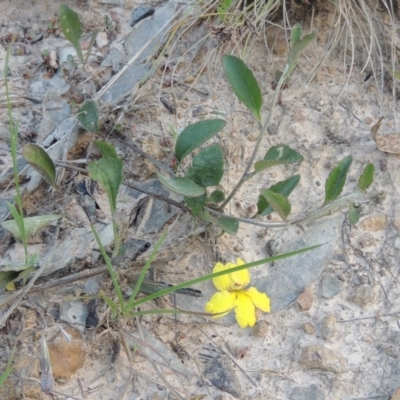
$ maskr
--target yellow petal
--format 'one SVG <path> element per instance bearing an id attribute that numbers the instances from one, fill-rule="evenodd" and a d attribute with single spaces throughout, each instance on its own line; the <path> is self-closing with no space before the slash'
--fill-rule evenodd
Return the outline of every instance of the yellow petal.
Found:
<path id="1" fill-rule="evenodd" d="M 231 273 L 230 275 L 229 273 L 213 279 L 214 286 L 215 286 L 217 290 L 221 291 L 230 289 L 233 284 L 232 278 L 231 277 Z M 223 263 L 218 262 L 214 267 L 213 269 L 213 273 L 219 272 L 225 270 L 229 269 L 229 264 L 225 265 L 221 264 Z"/>
<path id="2" fill-rule="evenodd" d="M 236 294 L 225 290 L 223 291 L 217 292 L 211 297 L 210 301 L 206 304 L 205 311 L 211 313 L 224 313 L 213 316 L 213 318 L 220 318 L 224 316 L 230 312 L 234 308 L 236 304 Z"/>
<path id="3" fill-rule="evenodd" d="M 244 292 L 251 298 L 251 299 L 255 306 L 265 312 L 270 312 L 270 300 L 266 294 L 264 293 L 259 292 L 255 287 L 250 287 L 249 289 Z"/>
<path id="4" fill-rule="evenodd" d="M 240 327 L 245 328 L 248 326 L 252 327 L 256 322 L 255 307 L 250 297 L 243 291 L 239 291 L 235 293 L 237 296 L 235 312 L 236 314 L 236 319 Z"/>
<path id="5" fill-rule="evenodd" d="M 234 290 L 240 290 L 246 287 L 250 282 L 250 276 L 248 268 L 240 271 L 231 273 L 231 278 L 233 282 L 233 286 L 229 289 Z M 237 258 L 237 264 L 235 265 L 232 264 L 230 268 L 243 265 L 245 264 L 245 262 L 239 258 Z"/>

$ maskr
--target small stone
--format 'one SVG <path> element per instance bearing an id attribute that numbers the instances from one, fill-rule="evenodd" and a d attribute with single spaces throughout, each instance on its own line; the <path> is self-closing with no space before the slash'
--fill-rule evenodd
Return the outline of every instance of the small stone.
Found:
<path id="1" fill-rule="evenodd" d="M 387 219 L 386 215 L 380 214 L 375 215 L 369 216 L 362 220 L 359 224 L 360 229 L 370 232 L 376 232 L 386 230 L 387 224 Z"/>
<path id="2" fill-rule="evenodd" d="M 290 400 L 325 400 L 325 398 L 324 394 L 320 391 L 316 385 L 312 384 L 311 386 L 307 387 L 296 387 L 293 391 Z"/>
<path id="3" fill-rule="evenodd" d="M 329 314 L 322 320 L 321 331 L 321 335 L 323 339 L 328 340 L 333 338 L 336 330 L 336 319 L 335 315 L 331 314 Z"/>
<path id="4" fill-rule="evenodd" d="M 76 325 L 78 327 L 83 330 L 84 326 L 86 325 L 86 321 L 88 313 L 88 310 L 86 305 L 82 303 L 75 303 L 63 302 L 61 305 L 60 315 L 60 319 L 70 324 Z"/>
<path id="5" fill-rule="evenodd" d="M 258 337 L 265 337 L 269 329 L 269 324 L 265 321 L 259 320 L 252 328 L 252 332 L 253 336 Z"/>
<path id="6" fill-rule="evenodd" d="M 313 291 L 312 290 L 310 286 L 308 286 L 304 291 L 304 292 L 299 295 L 296 300 L 299 306 L 301 311 L 309 311 L 312 306 L 314 299 Z"/>
<path id="7" fill-rule="evenodd" d="M 376 294 L 374 288 L 369 286 L 365 286 L 363 285 L 355 288 L 353 292 L 347 299 L 347 300 L 356 304 L 360 306 L 361 308 L 365 308 L 370 305 L 373 304 L 376 298 Z"/>
<path id="8" fill-rule="evenodd" d="M 154 8 L 146 5 L 141 5 L 133 10 L 132 13 L 129 25 L 132 27 L 140 21 L 154 14 L 155 10 Z"/>
<path id="9" fill-rule="evenodd" d="M 108 38 L 107 37 L 107 33 L 105 32 L 99 32 L 96 38 L 96 44 L 98 48 L 102 48 L 107 46 L 109 42 Z"/>
<path id="10" fill-rule="evenodd" d="M 86 354 L 86 350 L 81 334 L 77 331 L 69 327 L 65 328 L 65 330 L 70 337 L 68 339 L 63 332 L 60 332 L 54 341 L 47 343 L 49 351 L 53 374 L 55 379 L 68 379 L 79 369 L 83 366 L 84 361 Z"/>
<path id="11" fill-rule="evenodd" d="M 206 369 L 204 373 L 204 377 L 208 379 L 212 384 L 220 390 L 230 394 L 237 398 L 241 398 L 241 388 L 239 380 L 236 374 L 234 369 L 232 368 L 230 359 L 224 355 L 218 355 L 207 362 Z"/>
<path id="12" fill-rule="evenodd" d="M 385 349 L 385 352 L 387 355 L 388 356 L 395 359 L 399 358 L 399 349 L 397 347 L 393 346 L 390 346 Z"/>
<path id="13" fill-rule="evenodd" d="M 324 276 L 322 280 L 322 287 L 321 294 L 323 298 L 329 299 L 333 297 L 340 292 L 343 287 L 343 284 L 338 277 L 327 275 L 329 276 Z"/>
<path id="14" fill-rule="evenodd" d="M 311 346 L 305 347 L 302 351 L 299 362 L 304 368 L 309 369 L 318 369 L 329 372 L 339 373 L 343 372 L 347 370 L 347 365 L 345 360 L 339 353 L 332 350 L 324 347 L 320 345 L 313 345 Z"/>
<path id="15" fill-rule="evenodd" d="M 393 215 L 392 224 L 394 228 L 398 231 L 400 231 L 400 204 L 396 203 L 393 207 Z"/>
<path id="16" fill-rule="evenodd" d="M 393 394 L 390 400 L 400 400 L 400 386 Z"/>
<path id="17" fill-rule="evenodd" d="M 394 247 L 398 250 L 400 250 L 400 236 L 397 236 L 395 240 Z"/>
<path id="18" fill-rule="evenodd" d="M 309 322 L 302 325 L 304 326 L 302 326 L 303 330 L 308 334 L 311 335 L 315 333 L 315 328 L 313 324 Z"/>

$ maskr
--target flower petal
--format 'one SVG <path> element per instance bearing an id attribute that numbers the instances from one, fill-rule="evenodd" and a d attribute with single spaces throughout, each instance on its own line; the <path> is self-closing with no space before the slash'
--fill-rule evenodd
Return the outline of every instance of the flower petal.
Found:
<path id="1" fill-rule="evenodd" d="M 227 274 L 221 276 L 213 279 L 214 286 L 215 286 L 217 290 L 221 291 L 230 289 L 233 284 L 232 277 L 231 279 L 231 274 L 227 273 Z M 225 265 L 219 262 L 214 266 L 213 271 L 213 273 L 219 272 L 228 269 L 229 264 Z"/>
<path id="2" fill-rule="evenodd" d="M 236 294 L 237 296 L 235 312 L 237 321 L 240 327 L 245 328 L 248 326 L 252 327 L 256 322 L 255 307 L 250 297 L 246 293 L 245 291 L 237 291 Z"/>
<path id="3" fill-rule="evenodd" d="M 251 299 L 255 306 L 265 312 L 270 312 L 270 300 L 266 294 L 264 293 L 259 292 L 255 287 L 250 287 L 250 288 L 245 291 L 245 292 Z"/>
<path id="4" fill-rule="evenodd" d="M 231 273 L 231 278 L 233 282 L 233 284 L 230 289 L 233 290 L 240 290 L 246 287 L 250 282 L 250 276 L 248 268 L 240 271 Z M 243 265 L 245 264 L 245 262 L 239 258 L 237 258 L 237 263 L 235 264 L 228 264 L 230 269 L 231 268 Z"/>
<path id="5" fill-rule="evenodd" d="M 213 318 L 220 318 L 224 316 L 230 312 L 234 308 L 236 304 L 236 293 L 224 290 L 224 291 L 217 292 L 212 296 L 210 300 L 205 307 L 205 311 L 211 313 L 223 313 L 213 316 Z"/>

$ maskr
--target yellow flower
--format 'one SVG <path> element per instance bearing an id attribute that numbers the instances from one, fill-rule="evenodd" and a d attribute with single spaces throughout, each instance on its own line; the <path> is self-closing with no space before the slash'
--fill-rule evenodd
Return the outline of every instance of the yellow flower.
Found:
<path id="1" fill-rule="evenodd" d="M 246 288 L 250 282 L 250 276 L 248 269 L 230 273 L 213 279 L 213 282 L 218 291 L 214 294 L 206 305 L 205 310 L 210 313 L 219 314 L 212 317 L 219 318 L 225 316 L 235 308 L 236 319 L 240 327 L 244 328 L 248 326 L 252 327 L 256 322 L 256 307 L 265 312 L 270 312 L 270 300 L 265 293 L 261 293 L 254 287 Z M 213 272 L 219 272 L 224 270 L 228 270 L 237 266 L 244 265 L 244 261 L 238 258 L 236 264 L 228 263 L 225 265 L 218 263 L 214 266 Z"/>

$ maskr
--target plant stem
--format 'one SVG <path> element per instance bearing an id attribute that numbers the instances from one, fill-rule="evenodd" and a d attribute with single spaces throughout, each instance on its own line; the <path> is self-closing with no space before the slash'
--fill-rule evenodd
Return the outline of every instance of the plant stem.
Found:
<path id="1" fill-rule="evenodd" d="M 276 106 L 280 93 L 282 87 L 288 77 L 290 70 L 289 65 L 287 64 L 279 80 L 272 100 L 270 112 L 267 119 L 266 123 L 261 127 L 260 125 L 260 134 L 255 145 L 253 152 L 242 176 L 231 192 L 227 197 L 220 207 L 221 210 L 226 206 L 243 184 L 245 181 L 254 175 L 253 173 L 250 174 L 248 173 L 256 157 L 262 141 L 266 133 L 272 119 L 272 116 Z"/>
<path id="2" fill-rule="evenodd" d="M 17 153 L 18 131 L 18 125 L 15 125 L 12 115 L 12 109 L 8 81 L 9 60 L 10 52 L 12 46 L 16 38 L 14 35 L 10 45 L 7 49 L 5 62 L 4 69 L 4 78 L 6 95 L 7 107 L 9 122 L 9 127 L 11 143 L 11 151 L 13 167 L 14 181 L 16 189 L 16 193 L 15 200 L 17 204 L 19 213 L 21 218 L 20 230 L 21 236 L 23 242 L 25 258 L 25 265 L 29 265 L 29 257 L 27 243 L 27 239 L 24 221 L 23 216 L 23 211 L 22 198 L 19 183 L 17 161 Z"/>

